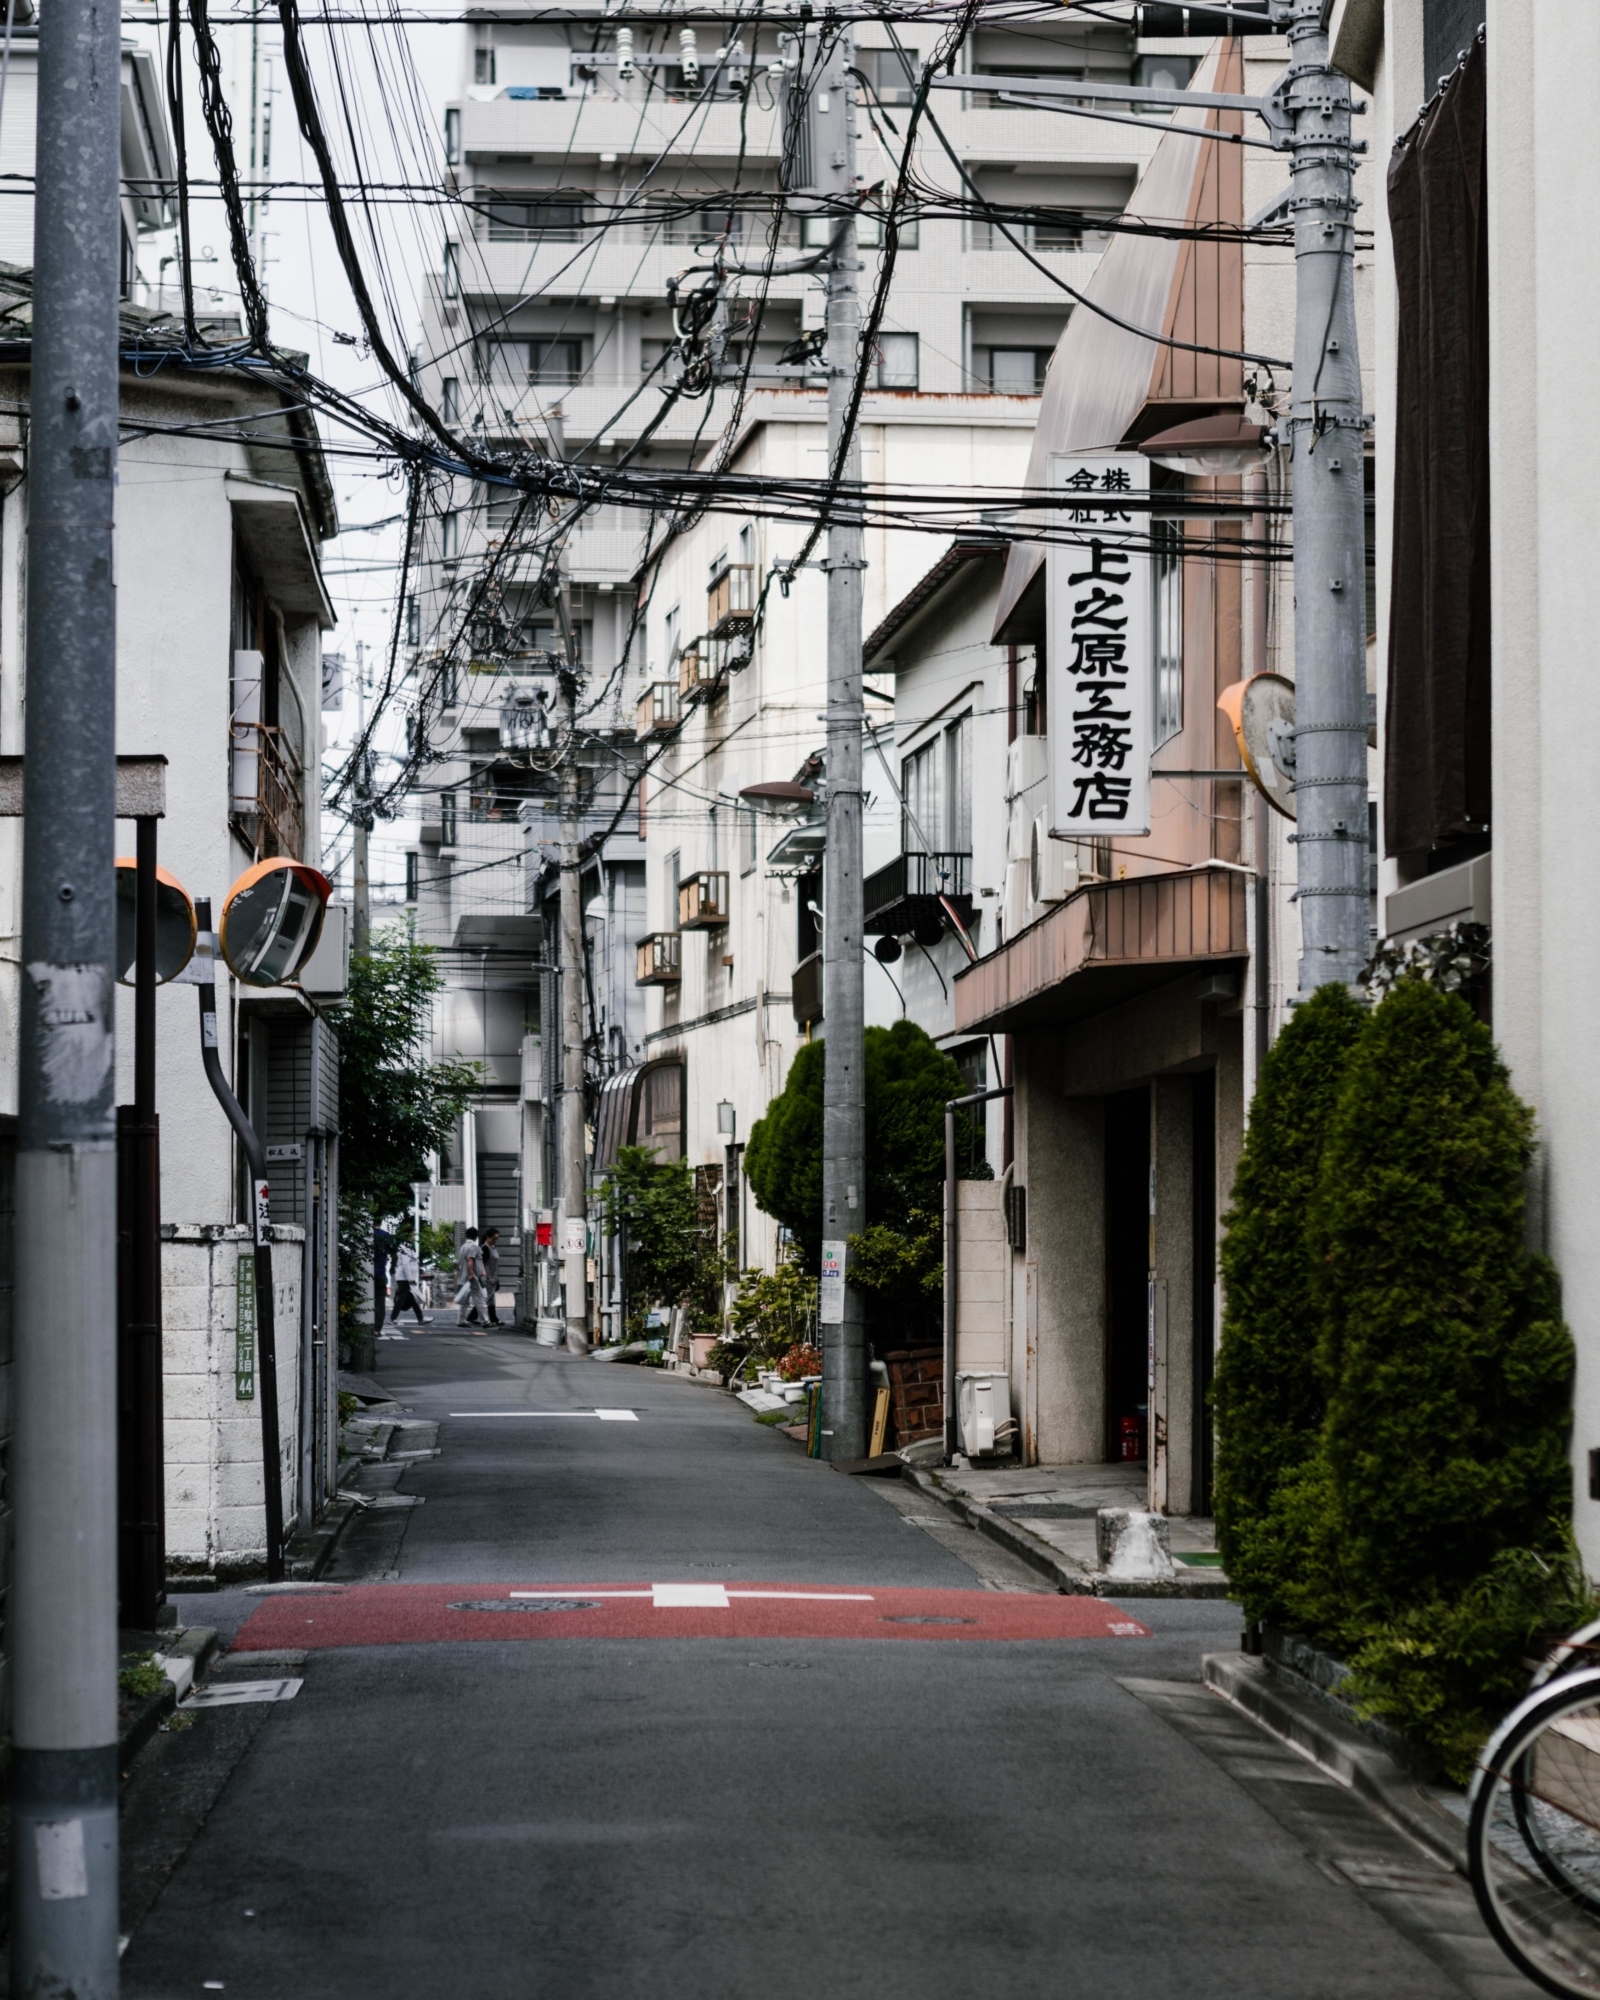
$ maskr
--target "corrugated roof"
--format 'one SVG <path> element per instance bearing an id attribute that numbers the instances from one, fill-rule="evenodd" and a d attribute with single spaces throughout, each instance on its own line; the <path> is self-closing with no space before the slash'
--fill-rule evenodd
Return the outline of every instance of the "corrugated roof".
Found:
<path id="1" fill-rule="evenodd" d="M 1243 401 L 1241 362 L 1162 346 L 1082 305 L 1075 307 L 1055 351 L 1045 383 L 1026 480 L 1030 489 L 1047 485 L 1050 458 L 1059 453 L 1115 450 L 1150 401 L 1182 406 Z M 1195 242 L 1121 233 L 1114 235 L 1085 290 L 1085 297 L 1134 327 L 1156 329 L 1167 337 L 1235 350 L 1242 346 L 1242 246 L 1237 242 Z M 1198 109 L 1176 112 L 1127 204 L 1127 215 L 1154 219 L 1243 224 L 1241 149 L 1195 136 L 1201 130 L 1241 131 L 1243 113 Z M 994 638 L 1008 637 L 1005 628 L 1045 560 L 1041 544 L 1017 543 L 1012 546 L 997 608 Z M 1243 60 L 1237 39 L 1214 41 L 1190 83 L 1196 91 L 1238 91 L 1243 89 Z"/>

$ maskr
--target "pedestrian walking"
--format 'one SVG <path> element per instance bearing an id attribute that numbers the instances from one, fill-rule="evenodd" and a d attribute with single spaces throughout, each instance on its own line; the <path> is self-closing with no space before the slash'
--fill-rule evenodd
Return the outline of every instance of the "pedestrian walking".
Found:
<path id="1" fill-rule="evenodd" d="M 388 1313 L 388 1274 L 397 1239 L 380 1223 L 373 1233 L 374 1334 L 381 1334 Z"/>
<path id="2" fill-rule="evenodd" d="M 483 1262 L 477 1227 L 469 1226 L 466 1230 L 458 1255 L 457 1272 L 458 1287 L 453 1300 L 458 1309 L 458 1324 L 483 1326 Z"/>
<path id="3" fill-rule="evenodd" d="M 414 1312 L 418 1325 L 431 1324 L 431 1316 L 425 1314 L 413 1288 L 420 1280 L 420 1270 L 415 1248 L 408 1243 L 402 1243 L 397 1249 L 394 1262 L 394 1285 L 392 1305 L 392 1315 L 395 1323 L 399 1324 L 402 1312 L 409 1309 Z"/>
<path id="4" fill-rule="evenodd" d="M 499 1232 L 497 1228 L 492 1228 L 483 1233 L 481 1240 L 481 1251 L 483 1264 L 488 1323 L 497 1326 L 501 1324 L 497 1312 L 497 1290 L 500 1253 L 498 1247 Z"/>

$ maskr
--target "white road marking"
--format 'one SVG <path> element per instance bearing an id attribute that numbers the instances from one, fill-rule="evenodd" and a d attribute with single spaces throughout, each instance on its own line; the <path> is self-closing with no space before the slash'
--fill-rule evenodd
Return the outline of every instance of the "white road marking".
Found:
<path id="1" fill-rule="evenodd" d="M 185 1709 L 283 1701 L 293 1699 L 303 1685 L 302 1678 L 284 1678 L 275 1680 L 210 1683 L 192 1692 L 180 1705 Z"/>
<path id="2" fill-rule="evenodd" d="M 596 1418 L 603 1421 L 638 1421 L 637 1413 L 631 1410 L 606 1408 L 551 1411 L 525 1410 L 475 1411 L 455 1411 L 447 1413 L 451 1419 Z"/>
<path id="3" fill-rule="evenodd" d="M 725 1585 L 715 1583 L 659 1584 L 653 1585 L 652 1594 L 655 1608 L 729 1608 L 729 1593 Z"/>
<path id="4" fill-rule="evenodd" d="M 621 1599 L 652 1598 L 655 1608 L 729 1608 L 734 1599 L 834 1602 L 873 1602 L 874 1594 L 827 1591 L 731 1589 L 719 1584 L 657 1584 L 643 1590 L 596 1590 L 574 1587 L 564 1590 L 510 1590 L 509 1597 L 516 1600 L 565 1598 L 577 1594 L 592 1598 Z"/>

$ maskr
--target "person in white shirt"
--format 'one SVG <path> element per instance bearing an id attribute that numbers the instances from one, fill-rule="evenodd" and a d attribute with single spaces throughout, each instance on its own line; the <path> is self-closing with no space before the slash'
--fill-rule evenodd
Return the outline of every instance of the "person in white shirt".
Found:
<path id="1" fill-rule="evenodd" d="M 476 1227 L 468 1227 L 458 1254 L 458 1286 L 454 1301 L 458 1308 L 458 1325 L 483 1327 L 484 1318 L 484 1267 Z"/>
<path id="2" fill-rule="evenodd" d="M 408 1243 L 401 1243 L 396 1252 L 394 1263 L 394 1284 L 392 1304 L 393 1323 L 399 1324 L 402 1312 L 408 1308 L 415 1313 L 417 1325 L 431 1324 L 431 1316 L 425 1315 L 412 1287 L 420 1281 L 419 1263 L 414 1247 Z"/>

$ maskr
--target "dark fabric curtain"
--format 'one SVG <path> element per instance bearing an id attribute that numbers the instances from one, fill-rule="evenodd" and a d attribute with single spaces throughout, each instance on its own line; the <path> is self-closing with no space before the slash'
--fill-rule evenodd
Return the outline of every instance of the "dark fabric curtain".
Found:
<path id="1" fill-rule="evenodd" d="M 1399 315 L 1394 531 L 1385 745 L 1385 847 L 1390 855 L 1415 853 L 1487 828 L 1490 817 L 1490 666 L 1487 251 L 1485 184 L 1485 57 L 1482 43 L 1474 43 L 1469 60 L 1391 161 L 1388 185 Z"/>

